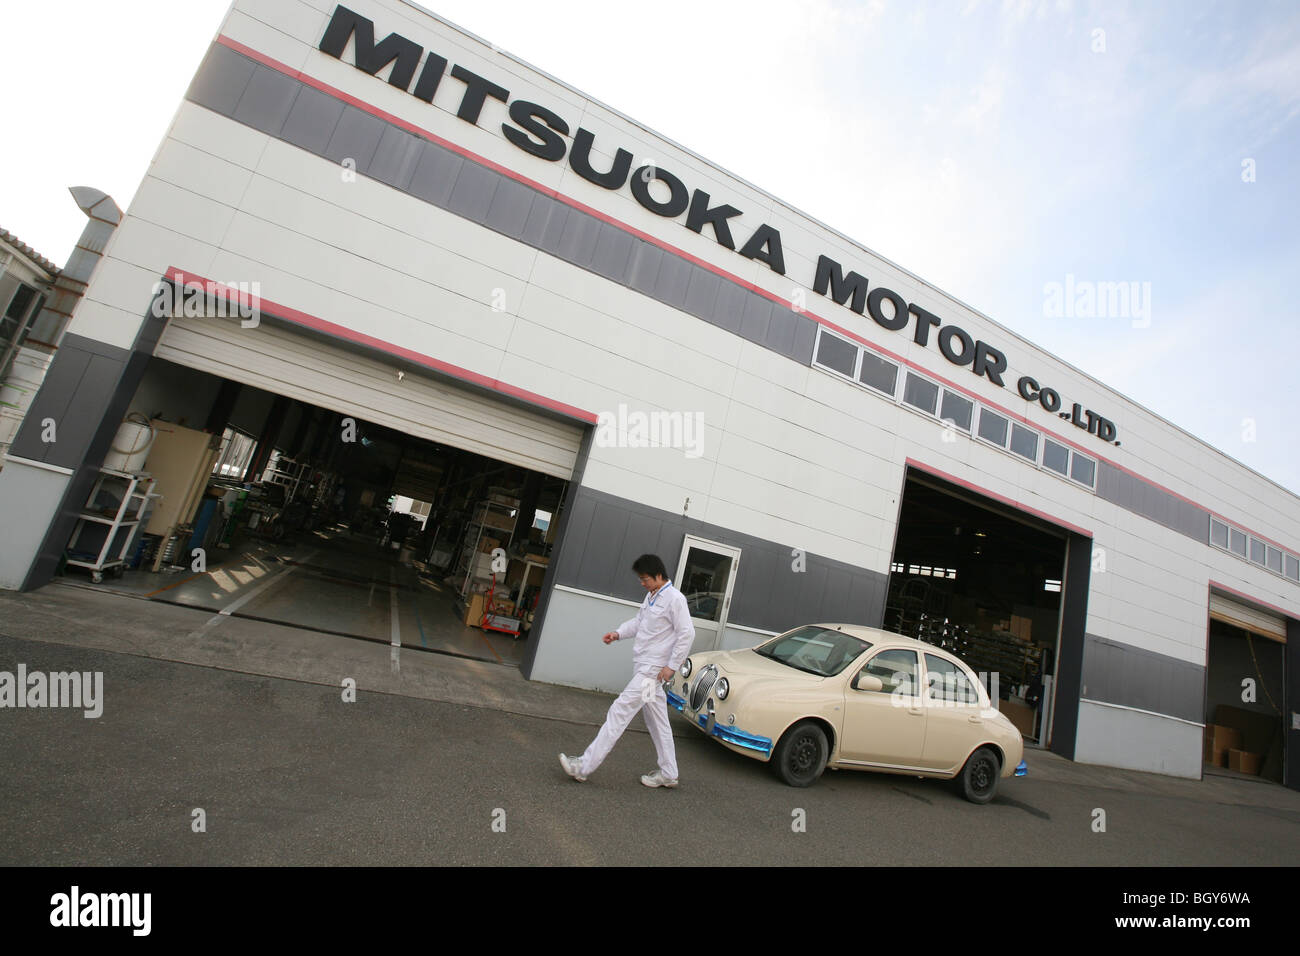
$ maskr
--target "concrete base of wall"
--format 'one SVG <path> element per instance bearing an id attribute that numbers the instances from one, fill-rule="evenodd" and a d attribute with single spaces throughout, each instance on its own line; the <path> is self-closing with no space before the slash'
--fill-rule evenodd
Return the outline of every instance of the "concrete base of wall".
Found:
<path id="1" fill-rule="evenodd" d="M 1076 762 L 1157 773 L 1196 779 L 1201 777 L 1202 766 L 1203 727 L 1180 720 L 1135 710 L 1080 700 L 1075 758 Z"/>
<path id="2" fill-rule="evenodd" d="M 20 590 L 39 552 L 44 539 L 59 508 L 71 476 L 61 472 L 28 464 L 20 459 L 6 458 L 0 473 L 0 516 L 4 530 L 4 546 L 0 550 L 0 589 Z"/>

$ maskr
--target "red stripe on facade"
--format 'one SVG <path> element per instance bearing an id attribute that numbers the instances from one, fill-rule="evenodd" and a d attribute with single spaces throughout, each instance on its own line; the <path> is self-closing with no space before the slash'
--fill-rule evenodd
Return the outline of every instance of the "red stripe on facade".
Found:
<path id="1" fill-rule="evenodd" d="M 262 310 L 285 321 L 320 332 L 329 336 L 364 345 L 465 382 L 498 392 L 593 425 L 599 420 L 597 414 L 547 397 L 497 379 L 492 378 L 301 311 L 265 298 L 254 298 L 243 294 L 238 290 L 172 266 L 165 271 L 166 278 L 183 285 L 194 283 L 202 285 L 205 290 L 224 299 Z"/>

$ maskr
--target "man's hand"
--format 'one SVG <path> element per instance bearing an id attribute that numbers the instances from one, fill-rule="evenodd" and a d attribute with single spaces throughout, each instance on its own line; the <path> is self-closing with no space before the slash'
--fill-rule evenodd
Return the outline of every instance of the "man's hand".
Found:
<path id="1" fill-rule="evenodd" d="M 659 671 L 658 678 L 659 682 L 665 682 L 671 680 L 675 672 L 669 667 L 665 666 Z"/>
<path id="2" fill-rule="evenodd" d="M 609 644 L 620 639 L 617 631 L 612 631 L 605 634 L 602 639 L 605 644 Z"/>

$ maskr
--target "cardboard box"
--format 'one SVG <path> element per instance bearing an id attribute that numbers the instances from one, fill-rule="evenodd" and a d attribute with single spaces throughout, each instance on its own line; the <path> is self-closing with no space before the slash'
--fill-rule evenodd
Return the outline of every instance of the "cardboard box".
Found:
<path id="1" fill-rule="evenodd" d="M 1240 749 L 1242 744 L 1242 736 L 1240 731 L 1234 728 L 1212 724 L 1206 726 L 1203 759 L 1212 765 L 1222 767 L 1228 767 L 1229 750 Z"/>
<path id="2" fill-rule="evenodd" d="M 1259 775 L 1262 759 L 1262 755 L 1233 748 L 1228 750 L 1228 769 L 1254 775 Z"/>
<path id="3" fill-rule="evenodd" d="M 1013 636 L 1024 641 L 1031 641 L 1032 622 L 1029 618 L 1016 615 L 1012 615 L 1010 622 L 1010 629 Z"/>
<path id="4" fill-rule="evenodd" d="M 465 614 L 464 625 L 478 627 L 484 612 L 485 599 L 485 595 L 481 593 L 475 593 L 470 595 Z"/>
<path id="5" fill-rule="evenodd" d="M 1025 738 L 1031 738 L 1034 733 L 1034 727 L 1035 711 L 1022 700 L 1012 698 L 999 701 L 999 709 L 1017 728 Z"/>

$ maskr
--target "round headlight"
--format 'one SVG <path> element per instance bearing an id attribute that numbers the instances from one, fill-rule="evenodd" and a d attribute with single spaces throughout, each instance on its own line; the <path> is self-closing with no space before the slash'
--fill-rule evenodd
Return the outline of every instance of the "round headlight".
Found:
<path id="1" fill-rule="evenodd" d="M 692 671 L 692 662 L 688 657 L 683 663 L 681 669 L 681 673 L 683 677 L 689 677 Z"/>
<path id="2" fill-rule="evenodd" d="M 729 691 L 729 683 L 725 677 L 718 680 L 715 691 L 716 695 L 719 700 L 724 700 L 727 698 Z"/>

